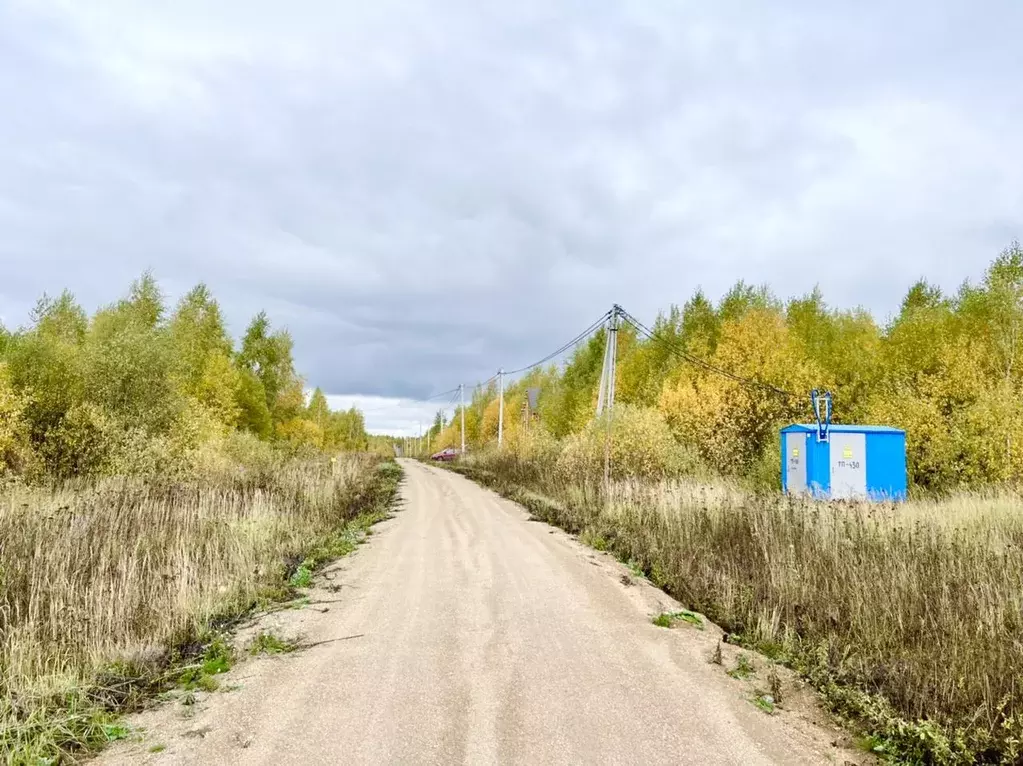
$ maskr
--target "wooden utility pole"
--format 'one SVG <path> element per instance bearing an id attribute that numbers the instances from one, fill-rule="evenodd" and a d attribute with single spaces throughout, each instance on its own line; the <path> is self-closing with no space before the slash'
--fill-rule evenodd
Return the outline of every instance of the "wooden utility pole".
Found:
<path id="1" fill-rule="evenodd" d="M 615 392 L 615 376 L 618 322 L 620 308 L 616 305 L 612 311 L 608 321 L 603 365 L 599 388 L 596 414 L 598 418 L 606 411 L 610 411 L 613 407 Z"/>
<path id="2" fill-rule="evenodd" d="M 502 368 L 498 373 L 499 379 L 499 413 L 498 436 L 498 446 L 501 447 L 503 443 L 503 430 L 504 408 L 504 380 L 503 382 L 504 372 Z"/>
<path id="3" fill-rule="evenodd" d="M 598 397 L 598 417 L 602 414 L 606 417 L 605 457 L 604 466 L 604 480 L 605 492 L 609 495 L 611 475 L 611 449 L 613 414 L 615 391 L 618 321 L 620 309 L 616 304 L 609 320 L 607 341 L 605 351 L 605 365 L 602 373 L 600 393 Z"/>
<path id="4" fill-rule="evenodd" d="M 466 447 L 465 444 L 465 407 L 464 388 L 464 384 L 459 384 L 459 389 L 461 405 L 460 409 L 461 417 L 461 453 L 464 457 Z"/>

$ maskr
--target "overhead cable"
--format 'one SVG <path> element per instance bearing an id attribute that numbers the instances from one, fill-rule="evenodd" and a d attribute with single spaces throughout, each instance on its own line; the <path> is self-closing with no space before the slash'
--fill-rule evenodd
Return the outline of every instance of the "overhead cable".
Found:
<path id="1" fill-rule="evenodd" d="M 620 309 L 621 316 L 649 339 L 658 341 L 665 345 L 671 352 L 681 359 L 706 370 L 718 374 L 748 387 L 756 387 L 786 398 L 802 398 L 798 395 L 768 383 L 736 374 L 708 362 L 687 352 L 675 341 L 658 334 L 641 323 L 624 309 Z"/>
<path id="2" fill-rule="evenodd" d="M 442 398 L 449 395 L 456 394 L 460 391 L 460 387 L 454 387 L 456 388 L 446 391 L 427 397 L 420 401 L 431 401 L 437 399 Z"/>
<path id="3" fill-rule="evenodd" d="M 574 346 L 601 327 L 611 314 L 611 309 L 605 313 L 585 330 L 555 351 L 549 354 L 542 359 L 538 361 L 515 370 L 505 371 L 504 375 L 515 375 L 535 368 L 550 361 Z"/>

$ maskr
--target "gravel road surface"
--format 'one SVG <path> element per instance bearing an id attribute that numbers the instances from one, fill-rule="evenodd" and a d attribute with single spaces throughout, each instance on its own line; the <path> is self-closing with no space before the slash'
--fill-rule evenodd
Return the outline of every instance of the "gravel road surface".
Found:
<path id="1" fill-rule="evenodd" d="M 750 685 L 735 681 L 708 660 L 721 634 L 715 627 L 662 629 L 651 624 L 651 617 L 678 605 L 651 585 L 628 577 L 624 566 L 544 524 L 530 521 L 525 510 L 448 471 L 404 460 L 403 506 L 392 519 L 378 526 L 368 543 L 327 573 L 332 583 L 312 594 L 332 603 L 324 613 L 308 610 L 279 628 L 300 631 L 311 647 L 284 657 L 245 661 L 230 673 L 238 690 L 207 695 L 187 715 L 176 702 L 135 722 L 146 730 L 144 741 L 121 746 L 99 758 L 107 763 L 283 764 L 744 764 L 843 763 L 843 753 L 834 747 L 836 732 L 792 712 L 769 716 L 751 704 Z"/>

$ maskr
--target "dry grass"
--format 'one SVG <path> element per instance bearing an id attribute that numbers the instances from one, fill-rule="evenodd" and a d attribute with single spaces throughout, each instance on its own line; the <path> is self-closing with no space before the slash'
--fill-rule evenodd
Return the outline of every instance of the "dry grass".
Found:
<path id="1" fill-rule="evenodd" d="M 334 463 L 294 464 L 260 476 L 222 476 L 214 481 L 177 482 L 109 480 L 91 486 L 50 489 L 14 487 L 0 494 L 0 756 L 27 761 L 71 752 L 94 734 L 101 740 L 112 733 L 107 719 L 94 720 L 97 708 L 116 708 L 127 700 L 116 690 L 144 677 L 150 683 L 172 649 L 196 640 L 221 615 L 238 614 L 271 588 L 278 590 L 309 552 L 365 508 L 378 460 L 352 455 Z"/>
<path id="2" fill-rule="evenodd" d="M 817 503 L 749 493 L 725 483 L 627 482 L 614 486 L 609 500 L 573 477 L 552 477 L 539 468 L 512 459 L 483 456 L 465 467 L 506 492 L 525 486 L 544 496 L 518 494 L 539 517 L 605 541 L 622 559 L 640 561 L 652 580 L 744 641 L 804 671 L 838 712 L 862 722 L 873 734 L 872 744 L 904 762 L 1018 762 L 1023 732 L 1023 504 L 1016 494 L 964 495 L 942 501 L 915 502 L 899 506 Z"/>

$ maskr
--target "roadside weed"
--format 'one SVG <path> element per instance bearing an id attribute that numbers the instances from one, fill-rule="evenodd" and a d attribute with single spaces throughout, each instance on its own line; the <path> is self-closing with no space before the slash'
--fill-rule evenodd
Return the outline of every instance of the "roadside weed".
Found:
<path id="1" fill-rule="evenodd" d="M 701 616 L 694 612 L 684 609 L 677 612 L 669 613 L 662 613 L 653 619 L 653 624 L 659 627 L 666 628 L 672 628 L 677 621 L 685 622 L 698 628 L 703 630 L 704 626 Z"/>
<path id="2" fill-rule="evenodd" d="M 295 651 L 298 647 L 298 642 L 281 638 L 272 633 L 264 631 L 258 634 L 249 647 L 249 653 L 254 656 L 262 654 L 269 655 L 275 655 L 289 653 Z"/>
<path id="3" fill-rule="evenodd" d="M 776 702 L 772 696 L 765 694 L 757 697 L 753 700 L 754 705 L 764 712 L 772 715 L 776 709 Z"/>
<path id="4" fill-rule="evenodd" d="M 748 655 L 744 654 L 739 654 L 736 660 L 736 666 L 728 671 L 728 675 L 739 680 L 745 679 L 755 674 L 756 670 L 752 661 Z"/>
<path id="5" fill-rule="evenodd" d="M 307 560 L 295 570 L 290 579 L 290 584 L 296 588 L 308 588 L 312 582 L 312 564 Z"/>

